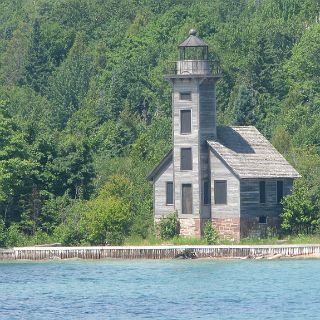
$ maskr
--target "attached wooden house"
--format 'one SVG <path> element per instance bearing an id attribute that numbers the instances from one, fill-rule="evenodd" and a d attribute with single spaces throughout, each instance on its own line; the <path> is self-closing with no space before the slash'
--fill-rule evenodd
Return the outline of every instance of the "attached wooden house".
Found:
<path id="1" fill-rule="evenodd" d="M 279 215 L 282 209 L 281 199 L 291 192 L 294 178 L 300 177 L 298 173 L 254 126 L 240 126 L 234 127 L 216 126 L 216 82 L 222 77 L 219 72 L 213 73 L 208 60 L 208 46 L 191 30 L 189 36 L 180 46 L 180 60 L 173 63 L 173 67 L 164 78 L 172 84 L 173 148 L 150 174 L 149 179 L 153 181 L 154 191 L 154 213 L 156 222 L 169 213 L 177 212 L 180 225 L 180 235 L 200 236 L 205 222 L 211 221 L 222 236 L 236 240 L 251 235 L 263 236 L 269 227 L 279 229 Z"/>

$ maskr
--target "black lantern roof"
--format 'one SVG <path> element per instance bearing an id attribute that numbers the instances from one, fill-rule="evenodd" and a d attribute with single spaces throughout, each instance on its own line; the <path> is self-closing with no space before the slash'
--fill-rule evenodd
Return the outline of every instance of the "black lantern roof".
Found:
<path id="1" fill-rule="evenodd" d="M 196 30 L 192 29 L 189 32 L 189 37 L 178 46 L 179 48 L 188 47 L 208 47 L 208 45 L 202 40 L 196 36 Z"/>

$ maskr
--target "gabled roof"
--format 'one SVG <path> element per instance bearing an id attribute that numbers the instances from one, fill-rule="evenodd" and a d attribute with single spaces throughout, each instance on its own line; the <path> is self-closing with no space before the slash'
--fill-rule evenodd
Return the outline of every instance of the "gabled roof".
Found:
<path id="1" fill-rule="evenodd" d="M 189 37 L 178 46 L 179 48 L 184 47 L 207 47 L 208 45 L 202 40 L 196 36 L 191 34 Z"/>
<path id="2" fill-rule="evenodd" d="M 164 166 L 172 162 L 173 156 L 173 150 L 171 149 L 164 157 L 160 162 L 147 177 L 148 180 L 153 180 L 161 171 Z"/>
<path id="3" fill-rule="evenodd" d="M 271 144 L 255 127 L 251 126 L 227 127 L 221 126 L 217 128 L 217 140 L 208 140 L 207 142 L 215 154 L 232 170 L 234 174 L 240 178 L 296 178 L 300 176 L 299 174 L 286 160 Z"/>

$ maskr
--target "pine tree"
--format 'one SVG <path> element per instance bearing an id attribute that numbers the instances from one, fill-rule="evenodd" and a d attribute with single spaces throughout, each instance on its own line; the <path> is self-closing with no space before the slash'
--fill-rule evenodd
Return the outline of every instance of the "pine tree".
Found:
<path id="1" fill-rule="evenodd" d="M 47 80 L 49 72 L 47 57 L 46 56 L 41 34 L 40 23 L 38 19 L 36 19 L 33 25 L 31 38 L 29 47 L 28 51 L 26 69 L 26 82 L 34 91 L 39 93 L 43 93 L 45 88 L 47 84 Z"/>
<path id="2" fill-rule="evenodd" d="M 254 109 L 255 105 L 254 101 L 253 90 L 244 85 L 241 85 L 239 89 L 238 96 L 235 102 L 235 124 L 238 125 L 251 125 L 255 124 L 256 120 Z"/>

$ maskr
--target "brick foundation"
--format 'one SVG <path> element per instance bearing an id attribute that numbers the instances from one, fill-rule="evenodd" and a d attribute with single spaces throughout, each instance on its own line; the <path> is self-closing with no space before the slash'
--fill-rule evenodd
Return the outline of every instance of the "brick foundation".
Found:
<path id="1" fill-rule="evenodd" d="M 215 218 L 211 220 L 211 221 L 221 237 L 225 239 L 234 240 L 238 241 L 240 238 L 240 218 L 231 218 L 221 219 Z M 190 236 L 199 238 L 203 235 L 204 225 L 211 219 L 189 218 L 179 218 L 179 224 L 178 229 L 180 230 L 179 234 L 182 236 Z M 155 218 L 155 224 L 158 236 L 159 234 L 159 230 L 158 226 L 161 219 Z"/>
<path id="2" fill-rule="evenodd" d="M 216 229 L 221 237 L 225 239 L 233 240 L 238 241 L 240 240 L 240 218 L 231 218 L 221 219 L 215 218 L 211 220 L 213 225 Z M 192 236 L 200 238 L 203 234 L 204 226 L 211 219 L 184 218 L 179 220 L 180 228 L 180 236 Z"/>
<path id="3" fill-rule="evenodd" d="M 279 232 L 280 228 L 280 218 L 278 217 L 267 217 L 267 223 L 263 224 L 259 223 L 259 217 L 254 217 L 246 216 L 241 218 L 241 224 L 240 228 L 241 232 L 241 236 L 242 238 L 249 237 L 255 237 L 264 238 L 271 235 L 276 234 Z"/>
<path id="4" fill-rule="evenodd" d="M 212 223 L 215 227 L 221 237 L 225 239 L 239 241 L 240 239 L 240 218 L 227 218 L 223 219 L 217 218 L 212 218 Z"/>
<path id="5" fill-rule="evenodd" d="M 266 237 L 272 233 L 277 233 L 280 229 L 280 221 L 279 217 L 267 217 L 267 224 L 261 224 L 258 217 L 247 217 L 235 218 L 224 218 L 226 219 L 214 218 L 210 220 L 213 222 L 212 223 L 218 232 L 221 238 L 226 239 L 237 241 L 241 238 L 250 237 L 259 237 L 261 238 Z M 190 236 L 200 238 L 203 234 L 204 225 L 211 219 L 190 218 L 179 218 L 179 228 L 181 236 Z M 159 218 L 155 218 L 155 226 L 158 226 L 161 219 Z M 159 236 L 159 229 L 156 227 L 157 233 Z"/>
<path id="6" fill-rule="evenodd" d="M 200 238 L 201 236 L 202 225 L 201 220 L 200 218 L 181 218 L 179 219 L 180 229 L 180 235 L 183 236 L 191 236 Z"/>

